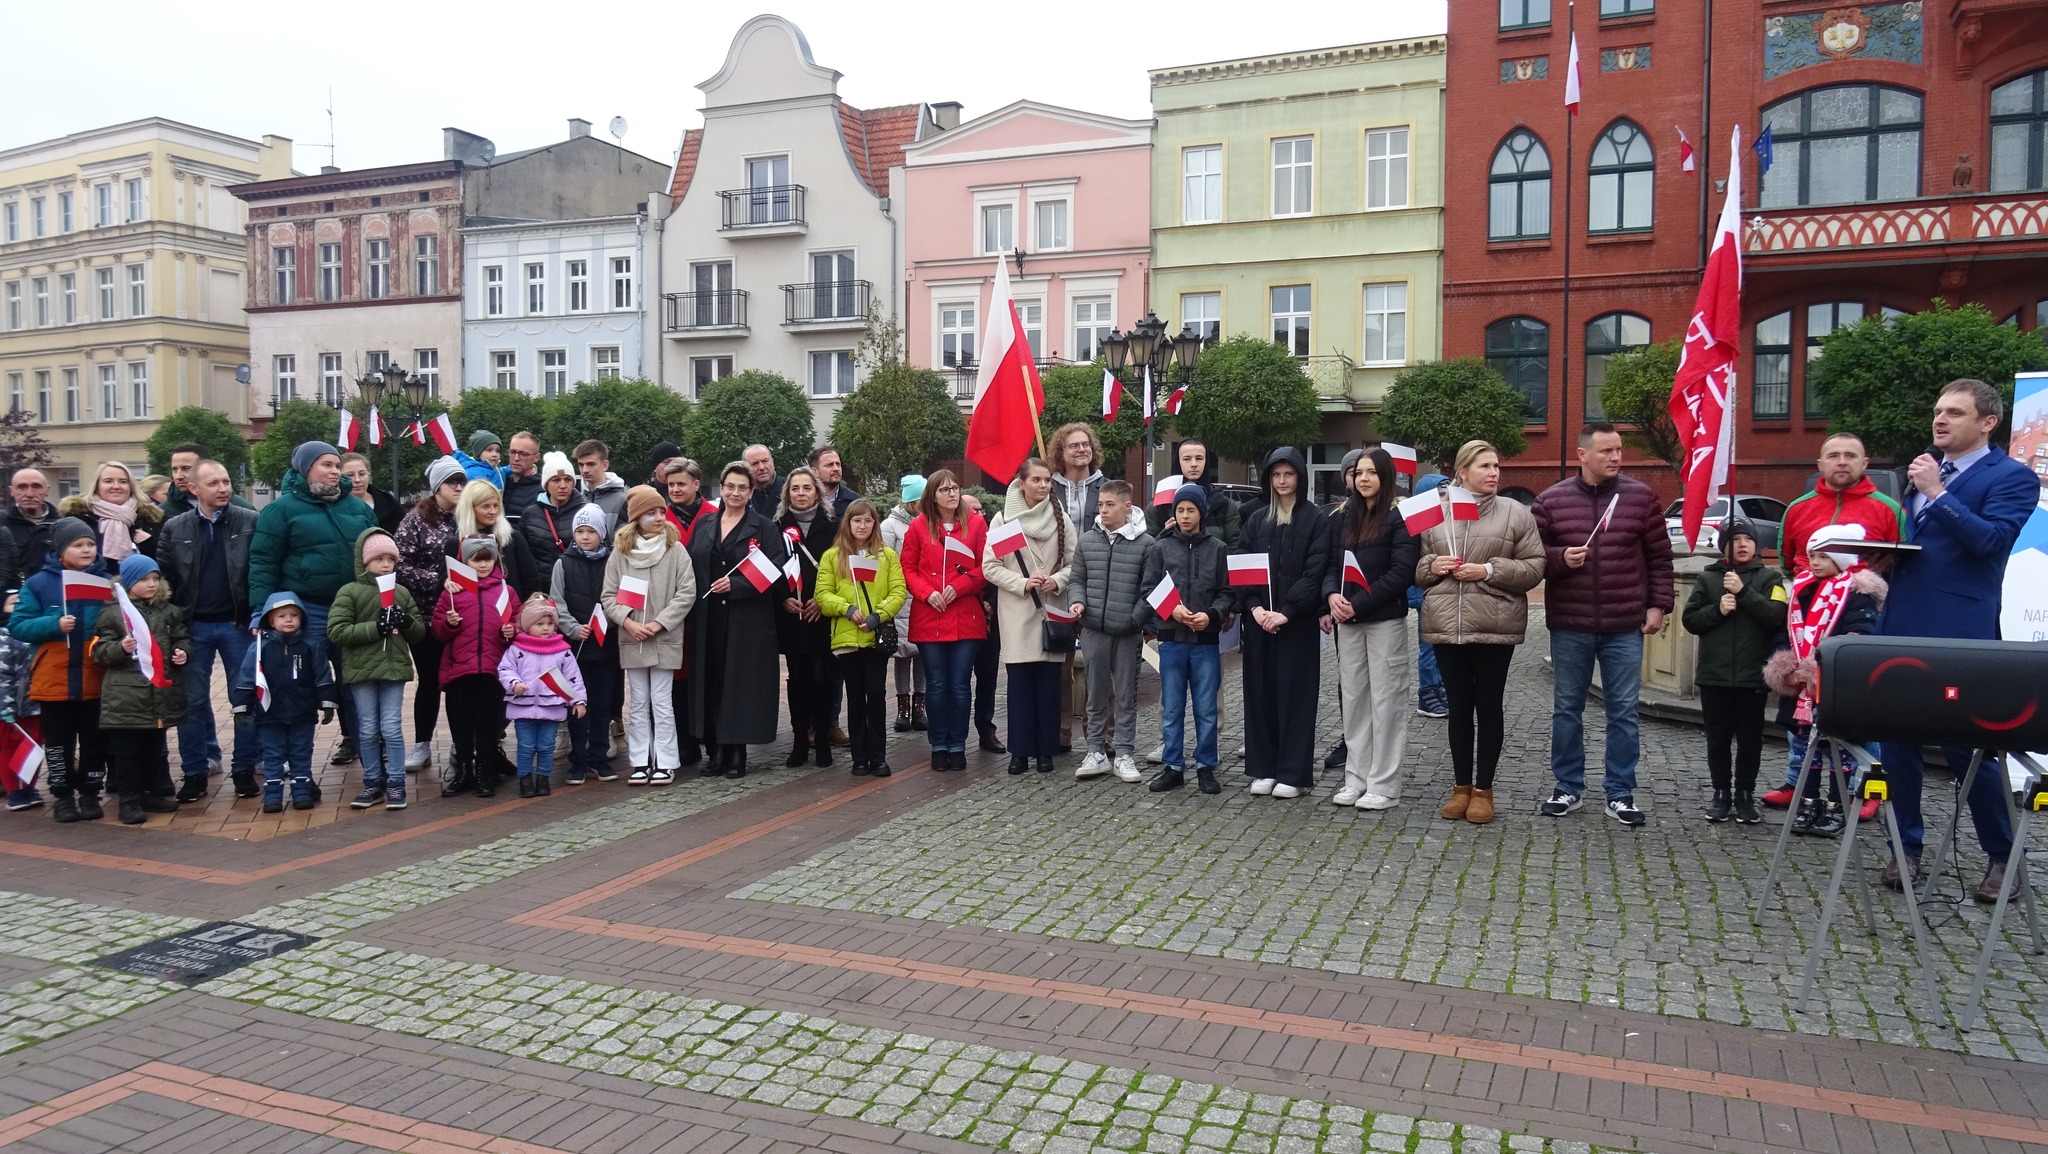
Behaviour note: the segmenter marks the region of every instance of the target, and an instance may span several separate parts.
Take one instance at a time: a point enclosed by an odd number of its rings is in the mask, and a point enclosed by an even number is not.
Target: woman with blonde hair
[[[679,533],[665,515],[665,502],[654,488],[638,485],[627,492],[626,514],[614,536],[612,553],[607,559],[600,602],[606,617],[619,627],[619,662],[628,685],[625,718],[631,769],[628,785],[669,785],[681,765],[671,686],[672,674],[684,661],[684,625],[698,596],[689,554],[679,546]],[[621,588],[629,577],[636,587],[621,601]]]
[[[94,530],[102,558],[114,566],[130,555],[139,554],[154,558],[156,553],[156,533],[163,519],[162,509],[142,497],[133,475],[126,465],[111,461],[98,465],[90,494],[80,494],[65,498],[57,507],[58,515],[79,518]]]
[[[784,765],[792,768],[803,765],[814,753],[819,767],[832,765],[830,733],[839,710],[840,686],[833,659],[833,623],[823,615],[817,601],[819,587],[824,583],[818,567],[834,543],[837,526],[815,474],[808,466],[797,466],[786,475],[775,522],[798,565],[798,582],[785,592],[776,621],[777,646],[786,661],[788,711],[795,741]]]
[[[480,536],[490,537],[497,543],[501,569],[520,600],[537,593],[548,593],[548,583],[543,579],[524,536],[514,532],[509,520],[504,515],[502,494],[497,486],[488,481],[478,479],[467,482],[453,511],[460,540]]]

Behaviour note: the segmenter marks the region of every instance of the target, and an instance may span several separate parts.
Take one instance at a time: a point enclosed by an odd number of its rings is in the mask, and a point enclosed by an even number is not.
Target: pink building
[[[907,292],[903,321],[908,361],[950,374],[964,403],[972,399],[975,357],[997,259],[1011,260],[1012,289],[1035,356],[1043,364],[1095,360],[1101,338],[1141,318],[1146,308],[1150,249],[1149,191],[1151,123],[1021,101],[904,148]]]

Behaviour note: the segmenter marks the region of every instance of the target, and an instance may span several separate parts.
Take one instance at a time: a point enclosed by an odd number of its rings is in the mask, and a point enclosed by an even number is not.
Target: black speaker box
[[[2048,750],[2048,709],[2042,708],[2042,694],[2048,690],[2048,644],[1904,637],[1852,636],[1827,639],[1819,649],[1820,689],[1815,723],[1822,733],[1857,744],[1888,741],[1920,745],[2015,751]]]

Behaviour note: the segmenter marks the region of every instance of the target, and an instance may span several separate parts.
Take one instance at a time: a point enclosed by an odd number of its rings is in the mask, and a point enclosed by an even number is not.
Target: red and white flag
[[[426,431],[443,453],[452,454],[457,450],[458,444],[448,413],[442,413],[427,423]]]
[[[1418,473],[1418,457],[1415,449],[1409,446],[1383,441],[1380,447],[1390,456],[1397,474],[1412,476]]]
[[[1172,507],[1175,503],[1175,494],[1185,482],[1182,474],[1172,474],[1160,481],[1153,494],[1152,504],[1156,507]]]
[[[1043,607],[1047,620],[1070,623],[1078,620],[1081,614],[1068,606],[1060,606],[1048,604]]]
[[[405,429],[405,436],[410,438],[416,446],[423,446],[426,442],[426,438],[423,424],[417,420]]]
[[[1732,134],[1726,196],[1693,315],[1689,322],[1669,406],[1682,454],[1679,467],[1684,493],[1682,531],[1685,541],[1697,548],[1705,510],[1721,498],[1732,460],[1738,359],[1736,343],[1740,332],[1741,257],[1741,131],[1738,124]]]
[[[880,569],[879,560],[860,554],[851,554],[846,559],[850,576],[856,581],[871,582],[878,579]]]
[[[968,544],[959,537],[948,535],[945,538],[944,552],[949,556],[957,554],[963,563],[970,564],[978,563],[979,559]]]
[[[783,577],[790,583],[792,596],[801,597],[802,583],[801,566],[797,550],[793,547],[786,550],[785,557],[781,572]]]
[[[1026,542],[1025,534],[1020,521],[1008,521],[988,532],[986,543],[991,557],[996,558],[1006,557],[1023,549]]]
[[[551,667],[540,675],[540,684],[564,702],[572,704],[578,699],[569,684],[568,680],[559,667]]]
[[[1181,599],[1170,575],[1162,576],[1160,582],[1147,594],[1147,600],[1162,620],[1170,620],[1174,612],[1181,604]]]
[[[977,401],[970,423],[964,455],[989,476],[1006,483],[1031,453],[1038,436],[1038,419],[1043,406],[1043,392],[1028,341],[1010,291],[1005,253],[998,255],[977,374]]]
[[[764,551],[753,547],[739,567],[741,573],[758,592],[765,592],[782,576],[782,572],[767,556]]]
[[[63,573],[61,593],[63,601],[108,602],[114,600],[114,584],[110,579],[86,572],[66,569]]]
[[[7,760],[7,768],[20,788],[25,789],[32,787],[39,777],[44,764],[44,755],[41,743],[35,740],[17,723],[8,722],[19,740]]]
[[[1268,553],[1232,554],[1227,559],[1228,583],[1232,587],[1270,585],[1270,575]]]
[[[608,633],[608,622],[600,605],[594,605],[588,624],[589,635],[600,647],[604,644]]]
[[[1187,391],[1187,384],[1181,384],[1175,388],[1166,401],[1164,408],[1169,415],[1179,415],[1182,409]]]
[[[1343,555],[1343,566],[1342,581],[1346,584],[1355,584],[1370,592],[1369,582],[1354,552],[1347,549]]]
[[[1575,31],[1570,37],[1565,79],[1564,103],[1569,115],[1578,116],[1581,101],[1580,56]]]
[[[1461,486],[1447,486],[1450,503],[1450,516],[1453,521],[1479,521],[1480,515],[1475,495]]]
[[[394,573],[379,575],[376,579],[376,584],[379,591],[381,607],[385,609],[395,608],[396,577]]]
[[[478,589],[480,580],[479,575],[472,567],[451,556],[447,560],[447,569],[449,577],[461,590],[472,592]]]
[[[173,683],[169,675],[169,655],[150,631],[146,620],[124,590],[117,588],[115,592],[127,631],[137,644],[133,656],[139,670],[155,688],[169,688]]]
[[[388,431],[381,417],[378,407],[374,404],[369,408],[367,423],[368,444],[373,447],[381,447],[385,442]]]
[[[361,431],[360,424],[350,410],[344,407],[339,410],[339,430],[337,440],[344,452],[354,452]]]
[[[1155,405],[1154,384],[1151,377],[1149,364],[1140,367],[1142,402],[1142,415],[1144,423],[1149,426],[1155,417]]]
[[[615,597],[615,604],[630,610],[646,610],[650,583],[645,579],[629,575],[621,575]]]
[[[511,591],[509,585],[501,583],[495,603],[495,611],[501,623],[512,619],[507,613],[511,603]]]
[[[255,653],[256,654],[254,686],[259,708],[267,712],[272,702],[272,692],[262,663],[261,644],[261,630],[257,634]]]
[[[1589,546],[1597,535],[1609,527],[1614,513],[1618,504],[1619,495],[1618,491],[1610,500],[1594,528],[1589,535],[1585,544]]]
[[[1674,126],[1679,138],[1679,153],[1681,170],[1688,174],[1697,174],[1697,168],[1694,149],[1682,127]]]
[[[1398,503],[1397,509],[1411,535],[1418,537],[1428,530],[1445,524],[1446,518],[1440,494],[1432,490],[1406,498]]]
[[[1117,418],[1122,392],[1120,383],[1106,367],[1103,373],[1102,418],[1105,424],[1113,424]]]

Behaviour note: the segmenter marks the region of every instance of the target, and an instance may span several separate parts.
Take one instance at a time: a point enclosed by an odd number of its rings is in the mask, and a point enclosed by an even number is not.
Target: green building
[[[1221,335],[1262,334],[1289,347],[1315,382],[1324,406],[1323,441],[1310,450],[1317,496],[1334,490],[1343,452],[1374,440],[1369,417],[1402,367],[1441,356],[1440,315],[1443,237],[1442,156],[1446,40],[1440,36],[1330,48],[1161,69],[1150,74],[1154,118],[1151,304],[1161,319]]]

